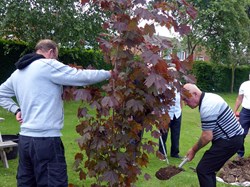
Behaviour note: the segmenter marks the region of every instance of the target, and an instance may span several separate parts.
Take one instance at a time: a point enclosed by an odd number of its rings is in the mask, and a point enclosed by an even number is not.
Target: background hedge
[[[195,76],[197,80],[197,84],[203,91],[212,92],[230,92],[232,71],[230,67],[225,65],[220,64],[216,64],[209,62],[200,61],[196,61],[193,66],[192,72]],[[25,43],[2,40],[0,40],[0,84],[4,82],[11,74],[16,68],[14,64],[23,55],[32,52],[34,46],[29,46]],[[84,50],[74,49],[70,49],[60,48],[59,57],[60,61],[66,64],[73,64],[81,66],[84,68],[86,68],[90,66],[96,69],[105,69],[107,70],[112,69],[110,65],[105,63],[102,55],[100,51],[96,51],[89,49]],[[249,79],[248,77],[250,72],[250,65],[245,65],[243,66],[238,66],[235,71],[234,92],[238,92],[239,87],[241,83]]]
[[[24,43],[20,43],[9,41],[4,40],[0,40],[0,84],[6,80],[16,68],[15,67],[15,62],[19,59],[21,55],[27,52],[29,52],[29,47]]]
[[[212,92],[230,92],[231,83],[232,75],[232,71],[231,67],[226,65],[220,64],[216,64],[209,62],[200,61],[196,61],[193,66],[192,71],[196,78],[198,87],[202,89],[203,91]],[[242,82],[249,80],[250,69],[250,65],[242,65],[237,67],[236,66],[235,73],[234,88],[234,92],[238,92],[238,90]]]

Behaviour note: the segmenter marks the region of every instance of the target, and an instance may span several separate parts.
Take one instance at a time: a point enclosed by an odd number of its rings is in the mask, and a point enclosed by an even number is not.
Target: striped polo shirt
[[[213,140],[216,140],[221,138],[226,139],[228,139],[238,135],[242,135],[244,131],[240,124],[236,118],[232,110],[224,100],[223,98],[216,94],[210,93],[205,93],[203,92],[201,96],[199,107],[200,114],[202,126],[202,130],[205,131],[209,130],[213,132]]]

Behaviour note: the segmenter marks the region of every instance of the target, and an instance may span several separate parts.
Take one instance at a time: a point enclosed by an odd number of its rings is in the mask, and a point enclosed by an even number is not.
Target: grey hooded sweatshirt
[[[110,72],[105,70],[81,70],[70,67],[54,59],[47,59],[40,55],[34,53],[23,56],[15,65],[18,69],[14,71],[10,77],[2,84],[0,86],[0,106],[1,106],[14,114],[19,107],[21,110],[23,122],[20,127],[20,135],[36,137],[57,137],[61,136],[61,130],[63,126],[64,116],[62,94],[63,85],[74,86],[84,86],[100,82],[111,77]],[[11,98],[16,96],[17,103]]]

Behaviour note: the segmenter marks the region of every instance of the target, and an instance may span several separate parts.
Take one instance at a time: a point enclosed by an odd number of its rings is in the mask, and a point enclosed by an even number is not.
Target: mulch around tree
[[[159,169],[155,174],[156,177],[160,180],[167,180],[181,172],[185,170],[184,169],[169,165],[169,166],[162,168]]]
[[[243,184],[250,183],[250,157],[240,158],[236,157],[234,160],[230,160],[225,163],[225,164],[220,170],[217,175],[220,178],[226,183],[232,184],[236,183],[239,184]],[[161,168],[155,173],[155,176],[160,180],[167,180],[183,171],[184,171],[184,169],[169,165],[169,166]]]
[[[225,164],[218,173],[218,175],[217,176],[221,178],[227,183],[234,183],[236,182],[240,183],[249,182],[250,180],[250,157],[242,158],[238,158],[238,157],[233,160],[230,160],[227,162]]]

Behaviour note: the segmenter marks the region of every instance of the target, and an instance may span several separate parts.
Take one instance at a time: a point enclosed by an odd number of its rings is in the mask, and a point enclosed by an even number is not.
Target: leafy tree
[[[190,79],[186,72],[190,67],[192,63],[188,60],[181,62],[174,54],[172,62],[176,64],[178,71],[174,73],[169,70],[166,61],[160,56],[161,52],[171,47],[171,43],[159,37],[154,36],[155,30],[155,25],[147,23],[143,26],[139,26],[142,20],[151,20],[169,28],[173,27],[182,34],[186,34],[189,29],[184,25],[175,21],[183,15],[177,13],[179,10],[177,3],[153,2],[150,7],[145,0],[92,0],[104,11],[113,12],[104,24],[104,28],[109,31],[112,31],[111,34],[104,34],[98,40],[106,62],[111,64],[114,68],[113,76],[106,85],[99,89],[87,88],[75,90],[71,88],[65,91],[73,93],[75,98],[89,104],[89,108],[84,105],[78,108],[79,123],[75,129],[80,135],[77,142],[82,152],[75,154],[75,166],[82,180],[88,177],[94,177],[97,181],[91,186],[132,186],[138,179],[138,175],[141,175],[141,168],[146,167],[149,161],[148,154],[155,154],[163,159],[163,155],[155,151],[156,142],[144,138],[140,140],[139,133],[143,131],[149,132],[158,141],[160,134],[158,129],[168,129],[169,115],[161,113],[164,108],[166,112],[171,104],[174,97],[174,85],[180,89],[180,84],[173,82],[174,78],[174,74],[180,73],[184,78]],[[195,9],[185,1],[181,1],[183,11],[185,9],[190,16],[195,17]],[[81,0],[82,4],[87,5],[90,0]],[[147,181],[150,177],[149,174],[145,173],[144,176]],[[67,94],[67,99],[70,99],[71,94]],[[171,14],[175,10],[175,15]]]
[[[77,47],[90,46],[98,49],[98,44],[96,39],[100,32],[104,32],[101,26],[106,17],[104,13],[100,11],[98,7],[91,4],[87,7],[82,6],[79,1],[73,0],[59,0],[61,1],[53,0],[46,1],[40,0],[18,0],[20,1],[12,0],[0,0],[0,13],[1,17],[0,24],[0,37],[11,38],[21,40],[33,45],[39,40],[43,38],[51,38],[65,47]]]
[[[249,61],[249,49],[250,25],[249,12],[250,0],[243,0],[239,2],[234,0],[220,1],[222,0],[197,0],[195,1],[191,1],[198,10],[198,15],[196,20],[192,20],[186,19],[186,23],[188,22],[191,26],[191,31],[184,40],[187,44],[187,48],[190,54],[197,50],[197,46],[201,46],[205,47],[210,55],[213,62],[219,63],[228,64],[232,69],[231,92],[233,92],[234,78],[235,67],[238,65],[248,63]]]

